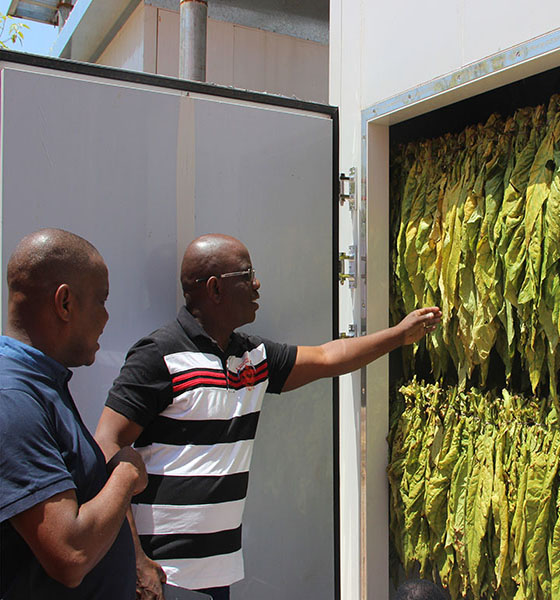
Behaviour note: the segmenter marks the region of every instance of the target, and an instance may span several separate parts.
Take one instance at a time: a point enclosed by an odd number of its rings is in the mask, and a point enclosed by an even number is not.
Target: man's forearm
[[[113,471],[103,489],[93,499],[79,507],[72,533],[68,540],[74,548],[83,550],[85,556],[83,567],[84,575],[96,565],[112,546],[121,528],[130,506],[130,502],[136,488],[136,479],[131,466],[126,463],[120,463]]]
[[[111,409],[106,407],[103,411],[96,431],[95,438],[108,460],[124,446],[134,443],[142,431],[142,427]],[[167,579],[161,566],[146,556],[141,545],[131,509],[127,510],[127,517],[130,527],[135,548],[137,577],[137,598],[155,600],[163,600],[162,584]]]
[[[320,346],[298,346],[296,362],[284,386],[283,391],[289,391],[321,378],[334,377],[359,369],[402,344],[402,336],[394,327],[362,337],[333,340]]]
[[[441,310],[437,307],[418,309],[409,314],[397,325],[369,335],[355,338],[349,338],[330,341],[320,346],[298,346],[296,360],[283,388],[283,391],[293,390],[314,380],[327,377],[335,377],[361,368],[385,354],[404,344],[408,344],[418,341],[426,334],[434,330],[441,318]]]
[[[145,476],[134,463],[121,460],[115,467],[106,484],[96,496],[82,505],[78,505],[75,490],[69,490],[60,493],[12,518],[11,523],[31,549],[45,570],[52,578],[69,587],[74,587],[80,584],[83,578],[99,561],[107,552],[114,542],[121,528],[131,497],[145,486]],[[125,451],[123,458],[127,458]]]
[[[402,345],[404,341],[404,334],[395,327],[393,327],[365,336],[335,340],[325,343],[321,347],[325,355],[325,373],[324,377],[335,377],[361,368]]]

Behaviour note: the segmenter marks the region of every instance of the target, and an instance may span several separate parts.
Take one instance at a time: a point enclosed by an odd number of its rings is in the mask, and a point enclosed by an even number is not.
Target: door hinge
[[[350,288],[356,288],[356,251],[357,249],[355,245],[350,245],[347,253],[341,252],[339,254],[339,272],[338,274],[341,285],[347,280]]]
[[[348,325],[348,331],[346,332],[340,332],[339,337],[340,338],[351,338],[356,337],[357,333],[357,328],[356,324],[353,324],[353,323]]]
[[[356,168],[350,168],[348,177],[345,173],[341,173],[339,177],[339,202],[342,207],[347,199],[348,201],[349,210],[356,210],[356,200],[355,196],[356,184],[355,178],[356,174]]]

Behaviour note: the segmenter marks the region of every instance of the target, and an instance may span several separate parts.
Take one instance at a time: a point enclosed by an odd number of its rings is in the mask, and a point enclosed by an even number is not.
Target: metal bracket
[[[356,200],[355,196],[356,182],[355,180],[356,176],[356,168],[352,166],[347,177],[345,173],[341,173],[339,179],[339,202],[342,207],[347,199],[350,210],[356,210]]]
[[[348,332],[340,332],[339,337],[339,338],[343,339],[344,338],[351,338],[356,337],[357,333],[357,328],[356,324],[353,323],[348,325]]]
[[[338,275],[342,286],[347,279],[350,288],[356,288],[356,245],[350,245],[347,253],[341,252],[339,254],[339,271]]]

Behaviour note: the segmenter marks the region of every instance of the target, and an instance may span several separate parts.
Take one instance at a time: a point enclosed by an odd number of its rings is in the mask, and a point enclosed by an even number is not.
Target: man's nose
[[[256,290],[258,290],[260,287],[261,286],[260,281],[256,276],[253,280],[253,288]]]

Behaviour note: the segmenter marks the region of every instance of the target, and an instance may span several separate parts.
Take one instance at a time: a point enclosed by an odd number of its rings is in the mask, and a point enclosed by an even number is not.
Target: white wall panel
[[[256,91],[260,91],[317,102],[326,103],[328,95],[328,46],[315,42],[254,28],[208,19],[207,40],[207,82]],[[158,74],[173,76],[178,75],[179,35],[179,12],[158,8],[157,67]]]
[[[270,93],[285,95],[294,95],[303,99],[312,99],[319,102],[327,103],[328,61],[328,52],[326,47],[317,43],[281,35],[267,35],[266,42],[266,67],[264,88]]]
[[[458,68],[462,61],[462,3],[437,0],[426,0],[422,2],[379,3],[363,2],[361,18],[363,34],[360,52],[362,87],[361,109],[365,108],[375,102],[405,90],[417,84]],[[343,52],[349,62],[353,61],[344,48]],[[344,31],[342,35],[350,35],[352,31]]]
[[[234,85],[241,89],[257,89],[265,91],[267,66],[266,61],[266,41],[268,33],[263,30],[237,26],[233,26],[234,33],[233,64],[233,77]]]
[[[177,77],[179,69],[179,14],[175,12],[161,9],[157,9],[156,63],[156,73],[169,76]]]
[[[118,66],[125,69],[139,71],[144,70],[144,32],[145,8],[142,1],[138,6],[104,51],[96,62],[99,64],[110,66]]]
[[[538,0],[529,4],[521,0],[493,0],[487,3],[481,0],[471,1],[464,0],[463,13],[463,57],[461,66],[475,62],[487,56],[492,55],[549,32],[560,27],[560,3],[549,0]]]
[[[234,86],[234,35],[235,29],[231,23],[220,21],[209,22],[207,33],[207,47],[208,51],[207,70],[207,81],[223,85],[230,86]]]
[[[144,7],[144,36],[143,40],[144,48],[144,62],[143,71],[147,73],[157,73],[157,46],[158,24],[158,10],[153,6],[145,4]]]
[[[539,0],[530,6],[520,0],[498,0],[491,2],[484,0],[454,0],[450,2],[430,0],[421,3],[410,1],[395,3],[362,2],[358,0],[344,0],[344,11],[337,11],[341,0],[331,0],[331,12],[330,41],[337,50],[331,53],[331,63],[342,60],[343,65],[360,65],[361,94],[360,105],[362,110],[383,100],[460,69],[470,64],[560,28],[560,4],[554,0]],[[354,40],[346,41],[349,35],[360,39],[360,48],[356,50]],[[360,16],[358,23],[351,17],[357,10]],[[339,78],[330,84],[336,86]]]

